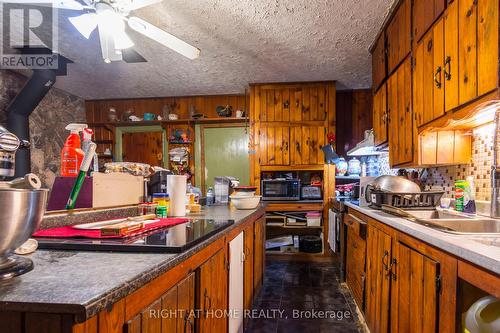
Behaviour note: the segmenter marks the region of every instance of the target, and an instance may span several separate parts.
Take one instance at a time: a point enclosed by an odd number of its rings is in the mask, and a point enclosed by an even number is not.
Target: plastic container
[[[464,332],[477,333],[481,333],[500,332],[500,300],[492,296],[487,296],[480,299],[473,304],[465,314],[465,328]]]
[[[156,208],[158,207],[158,203],[148,202],[146,203],[142,203],[138,205],[138,214],[141,215],[156,214]]]
[[[152,196],[152,201],[160,206],[167,206],[167,201],[169,198],[168,194],[164,193],[154,193]]]
[[[167,207],[165,206],[161,206],[161,205],[156,208],[156,216],[159,218],[166,218],[167,216]]]
[[[66,140],[62,150],[61,151],[61,162],[60,166],[61,172],[61,176],[66,177],[74,177],[78,176],[79,170],[85,154],[81,147],[80,132],[88,126],[84,124],[70,124],[65,128],[70,131],[70,134]]]
[[[319,212],[308,212],[306,215],[307,222],[307,226],[309,227],[316,226],[321,226],[321,213]]]
[[[214,200],[215,196],[212,187],[210,187],[207,192],[206,197],[206,205],[209,206],[213,205],[214,204]]]

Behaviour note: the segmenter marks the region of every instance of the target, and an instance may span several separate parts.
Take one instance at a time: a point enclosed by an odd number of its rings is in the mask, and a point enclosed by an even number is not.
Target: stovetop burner
[[[143,252],[174,253],[181,253],[217,233],[234,224],[234,220],[217,219],[193,219],[187,222],[166,228],[153,231],[133,237],[121,239],[102,239],[80,238],[36,238],[39,244],[39,249],[75,250],[90,251]]]

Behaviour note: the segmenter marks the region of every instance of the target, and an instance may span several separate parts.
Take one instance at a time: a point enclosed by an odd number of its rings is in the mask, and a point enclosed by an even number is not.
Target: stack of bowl
[[[231,195],[231,201],[235,208],[240,209],[255,209],[258,205],[262,196],[255,195],[255,193],[257,188],[253,186],[239,186],[234,188],[234,192]]]

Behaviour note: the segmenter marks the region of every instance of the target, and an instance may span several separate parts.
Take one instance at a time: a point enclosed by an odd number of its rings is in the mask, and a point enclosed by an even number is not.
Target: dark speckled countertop
[[[130,294],[178,264],[214,241],[252,216],[257,216],[264,213],[264,205],[255,210],[238,210],[224,206],[216,206],[203,209],[202,212],[188,217],[197,217],[231,219],[235,220],[235,224],[225,229],[203,242],[180,254],[138,253],[64,251],[39,250],[29,256],[35,264],[35,270],[0,284],[0,310],[60,313],[74,314],[78,323],[86,320],[122,298]]]

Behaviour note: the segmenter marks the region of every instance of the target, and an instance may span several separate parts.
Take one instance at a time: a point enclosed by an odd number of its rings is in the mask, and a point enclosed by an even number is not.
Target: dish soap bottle
[[[66,130],[70,130],[70,134],[66,140],[63,148],[61,152],[61,176],[66,177],[74,177],[78,176],[80,166],[83,160],[85,154],[81,147],[80,133],[86,128],[89,127],[85,124],[80,124],[72,123],[66,126]]]
[[[475,214],[476,212],[475,197],[475,191],[474,178],[473,176],[469,176],[466,178],[468,185],[466,196],[466,199],[464,203],[464,212],[467,213]],[[467,199],[468,196],[468,201]]]

